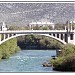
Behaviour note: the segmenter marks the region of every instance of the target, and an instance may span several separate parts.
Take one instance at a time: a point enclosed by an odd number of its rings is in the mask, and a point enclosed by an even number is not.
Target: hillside
[[[74,3],[0,3],[0,22],[6,21],[5,22],[9,25],[25,25],[29,23],[29,22],[36,21],[45,21],[46,20],[51,21],[56,23],[63,22],[65,23],[67,20],[73,20],[74,18],[74,11],[75,13],[74,8]]]

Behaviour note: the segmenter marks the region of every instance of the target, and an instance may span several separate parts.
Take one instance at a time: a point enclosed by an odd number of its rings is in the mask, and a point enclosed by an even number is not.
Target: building
[[[31,28],[32,27],[39,25],[37,26],[41,27],[39,26],[43,26],[43,27],[47,25],[48,26],[52,26],[53,30],[55,26],[55,24],[51,22],[33,22],[29,24]]]
[[[75,25],[75,21],[70,21],[70,23],[74,23]]]

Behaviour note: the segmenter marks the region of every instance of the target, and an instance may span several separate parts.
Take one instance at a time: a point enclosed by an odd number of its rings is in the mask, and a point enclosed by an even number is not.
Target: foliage
[[[54,61],[54,59],[50,59],[52,60],[50,61],[53,66],[54,71],[55,70],[66,71],[75,71],[75,45],[69,44],[62,46],[61,51],[60,57],[59,55]]]
[[[3,54],[2,51],[2,47],[0,47],[0,60],[1,60],[3,55],[1,54]]]
[[[64,59],[65,61],[64,57],[60,57],[56,59],[51,59],[50,61],[53,66],[56,67],[60,66],[62,63]]]
[[[64,45],[61,49],[62,50],[61,54],[62,52],[61,56],[66,56],[70,54],[74,54],[73,53],[75,54],[75,46],[71,44],[66,44],[68,45]]]
[[[20,27],[22,26],[13,25],[11,26],[9,26],[9,30],[29,30],[30,29],[29,26],[24,26]]]
[[[55,29],[60,30],[66,29],[65,28],[65,24],[59,23],[58,22],[55,26]]]
[[[75,71],[75,55],[73,54],[72,56],[71,54],[65,57],[58,57],[58,58],[54,60],[52,58],[51,62],[53,66],[54,71],[55,70],[64,71]]]
[[[17,45],[17,39],[15,38],[13,39],[12,39],[8,41],[7,41],[1,45],[0,46],[0,59],[4,59],[9,58],[10,55],[15,53],[20,50],[18,46]]]
[[[30,34],[32,35],[29,35],[18,37],[18,45],[22,48],[26,48],[25,49],[30,47],[30,49],[33,49],[31,47],[34,47],[36,49],[52,49],[59,48],[63,45],[61,43],[49,37],[37,35]],[[26,47],[24,47],[24,46],[25,46]]]
[[[65,57],[65,62],[64,60],[61,64],[61,67],[64,72],[64,70],[67,71],[75,71],[75,54],[70,55],[72,54],[69,54],[69,55]]]

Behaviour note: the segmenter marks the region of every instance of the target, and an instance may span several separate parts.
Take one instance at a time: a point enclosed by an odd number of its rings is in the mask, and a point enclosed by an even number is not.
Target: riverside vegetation
[[[0,46],[0,59],[6,59],[10,57],[10,55],[11,55],[19,51],[20,49],[17,45],[17,38],[16,38],[9,40],[4,43],[1,45]]]
[[[52,65],[54,70],[63,71],[75,71],[75,45],[70,44],[66,44],[68,45],[65,45],[61,48],[61,52],[60,53],[56,59],[51,59],[50,61]]]
[[[62,44],[56,40],[53,39],[49,37],[36,35],[31,34],[31,35],[22,36],[18,38],[18,45],[19,45],[21,49],[39,49],[37,50],[44,49],[42,50],[46,49],[44,50],[49,49],[60,49],[62,46]]]

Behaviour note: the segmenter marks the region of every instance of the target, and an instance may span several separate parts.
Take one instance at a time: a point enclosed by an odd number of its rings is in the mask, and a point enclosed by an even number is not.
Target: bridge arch
[[[48,34],[35,34],[37,35],[41,35],[49,37],[54,39],[62,43],[62,44],[66,44],[66,42],[58,38]],[[13,38],[25,35],[31,35],[29,34],[18,34],[14,35],[1,41],[0,44],[0,45],[5,42]]]

